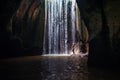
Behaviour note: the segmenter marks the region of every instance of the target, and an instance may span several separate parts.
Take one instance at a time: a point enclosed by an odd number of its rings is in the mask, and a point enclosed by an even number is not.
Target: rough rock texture
[[[109,28],[109,32],[110,32],[109,36],[110,36],[111,45],[113,52],[112,57],[114,57],[113,60],[115,63],[120,63],[120,48],[119,50],[120,46],[120,14],[119,16],[120,12],[120,8],[119,7],[120,1],[116,0],[118,1],[113,1],[111,0],[110,2],[108,1],[106,2],[106,6],[105,10],[107,21]]]
[[[110,65],[115,66],[117,64],[119,64],[120,60],[119,61],[120,53],[119,55],[120,51],[119,49],[120,45],[120,28],[119,23],[120,25],[119,15],[120,11],[118,7],[119,7],[119,5],[120,1],[116,0],[117,1],[107,0],[94,0],[90,1],[86,0],[80,0],[82,1],[77,0],[79,7],[79,8],[81,11],[81,16],[85,23],[85,24],[88,29],[90,40],[89,44],[90,44],[88,63],[89,65],[104,66]]]
[[[27,48],[37,47],[42,48],[43,37],[44,25],[44,2],[43,4],[42,0],[22,0],[18,9],[15,14],[14,16],[13,14],[13,23],[11,24],[14,24],[10,27],[12,27],[12,32],[14,36],[16,36],[20,37],[23,41],[23,45]]]
[[[5,0],[1,0],[0,3],[0,11],[1,9],[0,14],[0,56],[1,54],[0,58],[4,56],[6,57],[11,55],[13,55],[7,52],[9,52],[13,53],[11,49],[12,45],[14,45],[13,43],[11,46],[11,39],[10,41],[11,32],[8,32],[6,28],[8,28],[5,26],[7,26],[9,22],[11,17],[17,9],[20,3],[20,0],[15,1],[17,0],[10,0],[12,1],[8,0],[4,1]]]

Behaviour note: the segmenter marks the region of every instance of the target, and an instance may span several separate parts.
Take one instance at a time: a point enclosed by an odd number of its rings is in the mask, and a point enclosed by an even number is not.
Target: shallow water
[[[92,68],[88,68],[86,64],[87,58],[88,57],[81,58],[77,56],[65,56],[53,57],[43,56],[45,57],[37,56],[32,56],[30,57],[14,58],[10,59],[0,60],[0,71],[1,75],[0,80],[120,80],[119,73],[114,72],[110,71],[106,71],[98,69]]]

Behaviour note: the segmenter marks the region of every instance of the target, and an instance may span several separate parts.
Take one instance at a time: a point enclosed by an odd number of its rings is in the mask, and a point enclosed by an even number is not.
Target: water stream
[[[77,17],[76,12],[76,1],[74,0],[46,0],[45,3],[45,30],[44,37],[43,54],[68,54],[70,50],[72,43],[75,43],[76,39],[75,37],[76,35],[76,15]]]

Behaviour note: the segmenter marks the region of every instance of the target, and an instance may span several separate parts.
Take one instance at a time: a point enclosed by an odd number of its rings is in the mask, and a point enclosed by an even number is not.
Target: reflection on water
[[[82,58],[82,59],[78,56],[61,56],[57,57],[53,56],[54,57],[43,56],[45,57],[37,56],[31,56],[33,57],[28,57],[18,58],[2,60],[2,62],[0,59],[0,73],[1,75],[0,80],[120,80],[119,73],[113,72],[109,70],[110,71],[106,71],[93,68],[88,68],[86,64],[87,60],[87,57]]]
[[[64,57],[60,58],[62,57],[57,58],[49,57],[48,60],[42,62],[43,68],[44,66],[43,70],[43,74],[46,73],[45,74],[46,77],[45,78],[44,76],[44,75],[42,76],[44,77],[43,79],[44,80],[89,80],[87,79],[88,77],[88,73],[86,65],[81,62],[83,61],[80,61],[80,59],[76,57]],[[49,74],[46,74],[47,73]]]

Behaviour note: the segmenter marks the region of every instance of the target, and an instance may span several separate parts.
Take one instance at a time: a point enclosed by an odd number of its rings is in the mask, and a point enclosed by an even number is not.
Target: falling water
[[[76,1],[74,0],[45,0],[45,30],[44,39],[44,43],[43,47],[44,49],[43,53],[46,54],[63,54],[61,53],[68,54],[69,52],[69,48],[71,43],[75,43],[76,26],[76,21],[75,23],[76,17],[75,19],[76,15],[75,11],[76,7]],[[69,25],[71,26],[68,26]]]

